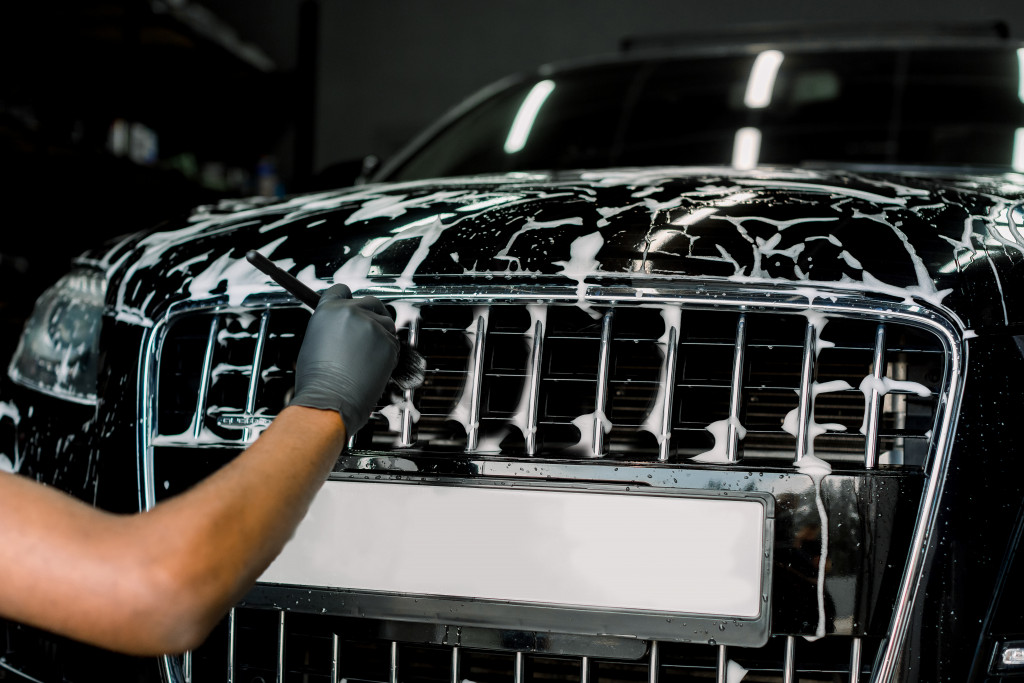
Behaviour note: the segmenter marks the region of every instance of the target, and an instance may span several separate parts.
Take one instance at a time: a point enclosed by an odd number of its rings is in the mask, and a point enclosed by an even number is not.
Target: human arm
[[[393,367],[398,348],[389,321],[381,321],[378,301],[369,316],[350,310],[345,296],[337,296],[314,315],[297,367],[297,402],[313,404],[287,407],[257,441],[232,462],[185,493],[136,516],[120,516],[97,510],[57,491],[19,477],[0,475],[0,615],[109,648],[134,654],[174,652],[197,646],[229,607],[238,600],[284,546],[343,447],[347,424],[358,430]]]

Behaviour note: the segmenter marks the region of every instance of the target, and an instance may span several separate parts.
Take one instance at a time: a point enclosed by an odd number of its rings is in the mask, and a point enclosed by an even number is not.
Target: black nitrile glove
[[[384,306],[377,298],[369,296],[353,300],[348,286],[338,284],[324,292],[310,321],[297,359],[295,394],[290,404],[314,408],[334,410],[340,413],[349,436],[365,425],[397,362],[399,346],[394,323]]]

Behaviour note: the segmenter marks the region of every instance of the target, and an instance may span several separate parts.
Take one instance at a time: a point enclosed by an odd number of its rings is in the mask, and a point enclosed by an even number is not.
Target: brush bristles
[[[423,382],[425,377],[426,359],[416,350],[403,341],[400,346],[397,364],[391,375],[390,381],[403,391],[418,388]]]

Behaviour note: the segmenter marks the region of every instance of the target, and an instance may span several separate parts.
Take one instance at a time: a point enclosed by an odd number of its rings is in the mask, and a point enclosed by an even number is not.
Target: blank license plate
[[[445,485],[425,482],[340,480],[326,483],[290,543],[259,580],[264,582],[373,592],[612,610],[718,616],[745,619],[763,618],[768,544],[766,518],[772,515],[764,498],[659,490],[653,493],[616,487],[576,489],[542,486]]]

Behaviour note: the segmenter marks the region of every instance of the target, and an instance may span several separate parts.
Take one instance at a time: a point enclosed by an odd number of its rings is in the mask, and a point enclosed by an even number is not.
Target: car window
[[[393,180],[478,173],[661,164],[730,164],[742,167],[760,164],[840,163],[946,164],[1011,166],[1018,127],[1024,125],[1019,59],[1014,50],[921,49],[848,52],[788,52],[773,50],[722,57],[653,60],[582,68],[514,85],[475,107],[424,145],[390,176]]]

